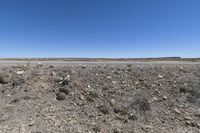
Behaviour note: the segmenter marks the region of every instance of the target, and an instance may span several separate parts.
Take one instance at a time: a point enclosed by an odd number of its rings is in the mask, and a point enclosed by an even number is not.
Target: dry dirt
[[[200,65],[197,63],[109,63],[69,63],[63,64],[49,63],[17,64],[13,63],[7,64],[5,62],[0,64],[0,133],[200,133]]]

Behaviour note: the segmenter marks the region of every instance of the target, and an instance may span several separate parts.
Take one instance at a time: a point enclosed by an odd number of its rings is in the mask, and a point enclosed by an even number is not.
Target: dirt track
[[[200,63],[182,62],[135,62],[131,63],[123,62],[92,62],[88,63],[82,62],[30,62],[0,61],[0,113],[0,133],[79,133],[143,133],[147,132],[158,133],[184,133],[188,132],[200,133]]]

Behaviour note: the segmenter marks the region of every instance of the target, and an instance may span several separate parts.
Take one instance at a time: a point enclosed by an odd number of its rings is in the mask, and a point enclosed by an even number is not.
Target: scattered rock
[[[42,67],[44,65],[42,63],[38,63],[37,65],[38,67]]]
[[[147,132],[151,132],[150,131],[152,128],[152,126],[148,125],[144,125],[146,126],[142,127],[143,130]]]
[[[137,120],[137,116],[132,113],[130,113],[128,117],[129,120],[133,120],[133,121]]]
[[[167,100],[167,96],[163,95],[163,100]]]
[[[116,106],[114,108],[114,113],[120,113],[121,111],[120,107]]]
[[[157,101],[158,99],[159,98],[153,97],[153,101]]]
[[[12,103],[16,103],[20,101],[19,97],[18,99],[15,99],[10,102]]]
[[[200,118],[200,108],[198,109],[197,110],[196,112],[195,110],[195,116],[199,118]]]
[[[93,124],[94,126],[93,130],[95,133],[99,133],[101,131],[101,127],[95,123]]]
[[[176,108],[174,108],[174,110],[177,114],[181,114],[181,112]]]
[[[110,103],[113,107],[116,103],[116,100],[115,99],[111,99],[110,102]]]
[[[159,78],[163,78],[165,76],[159,75],[158,76]]]
[[[29,118],[29,125],[27,126],[33,126],[35,123],[36,122],[32,119],[34,118]]]
[[[113,129],[113,133],[121,133],[121,130],[117,127]]]
[[[189,116],[185,116],[185,118],[183,119],[187,120],[191,120],[193,119]]]
[[[81,68],[84,69],[88,66],[86,65],[82,65]]]
[[[108,79],[112,79],[112,77],[110,76],[105,77]]]
[[[56,72],[51,72],[51,76],[56,77]]]
[[[19,75],[21,75],[25,72],[23,71],[18,71],[16,73]]]
[[[200,129],[200,124],[196,122],[192,121],[194,122],[192,122],[188,120],[184,122],[186,123],[185,124],[188,126],[195,127]]]
[[[9,83],[12,79],[12,78],[11,74],[1,73],[0,74],[0,83],[5,84]]]
[[[66,94],[67,96],[69,93],[69,89],[67,88],[62,88],[64,87],[60,88],[59,87],[59,92],[62,92]]]
[[[58,92],[56,99],[59,100],[65,100],[66,98],[66,97],[65,93],[61,92],[59,94]]]
[[[49,68],[55,68],[55,66],[54,65],[50,65]]]
[[[191,125],[191,122],[188,120],[186,120],[185,123],[187,126]]]

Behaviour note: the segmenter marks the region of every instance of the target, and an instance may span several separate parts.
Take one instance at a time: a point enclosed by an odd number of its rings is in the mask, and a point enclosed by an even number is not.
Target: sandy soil
[[[200,63],[182,62],[89,62],[62,62],[48,61],[44,62],[8,61],[0,61],[0,133],[191,133],[200,133]]]

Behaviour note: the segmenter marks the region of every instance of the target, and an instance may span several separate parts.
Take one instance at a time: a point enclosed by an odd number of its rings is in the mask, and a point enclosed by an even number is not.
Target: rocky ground
[[[56,65],[52,64],[26,64],[10,65],[0,64],[0,133],[200,133],[200,65],[191,63],[175,64],[144,64],[108,63],[80,64],[75,64]]]

